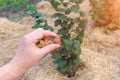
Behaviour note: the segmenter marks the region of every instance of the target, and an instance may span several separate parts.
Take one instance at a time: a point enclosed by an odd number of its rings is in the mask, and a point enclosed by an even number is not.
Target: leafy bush
[[[7,10],[11,8],[11,10],[16,10],[20,8],[20,7],[24,8],[26,5],[30,3],[30,0],[0,0],[0,10]]]
[[[55,22],[54,21],[56,27],[59,26],[61,26],[57,33],[61,38],[62,45],[61,48],[56,51],[52,54],[52,58],[54,59],[54,63],[58,65],[57,70],[62,73],[68,75],[68,77],[73,77],[78,68],[81,63],[80,57],[81,51],[81,45],[83,40],[85,27],[86,25],[86,19],[84,18],[85,16],[85,12],[80,9],[80,4],[81,4],[83,0],[71,0],[67,2],[64,2],[64,0],[47,0],[50,2],[57,12],[52,15],[51,18],[55,18],[56,19]],[[54,29],[48,24],[46,19],[44,17],[42,13],[38,13],[35,8],[34,5],[29,5],[27,8],[28,11],[31,11],[31,15],[34,19],[35,17],[36,22],[33,28],[44,28],[44,29],[53,31]],[[72,18],[68,15],[71,13],[79,14],[79,16],[75,18]],[[59,8],[59,6],[63,6],[63,8]]]
[[[118,28],[118,27],[120,24],[120,15],[119,8],[120,8],[119,4],[120,4],[119,0],[89,0],[91,4],[92,8],[91,12],[90,10],[90,15],[91,15],[93,20],[95,21],[96,25],[101,26],[105,28],[105,30],[112,30],[116,28]]]

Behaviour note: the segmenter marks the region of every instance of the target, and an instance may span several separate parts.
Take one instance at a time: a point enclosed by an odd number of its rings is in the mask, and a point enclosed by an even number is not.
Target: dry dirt
[[[120,80],[120,30],[117,30],[113,32],[110,33],[112,34],[107,34],[103,33],[102,29],[97,27],[95,28],[90,28],[91,23],[90,18],[88,18],[89,20],[88,26],[89,28],[86,29],[85,34],[84,41],[82,47],[82,53],[81,57],[86,67],[82,70],[80,68],[77,72],[75,77],[71,78],[70,79],[65,76],[64,76],[55,70],[56,67],[57,66],[52,63],[51,55],[50,54],[43,59],[37,64],[20,77],[19,80]],[[15,54],[17,48],[19,44],[21,37],[26,34],[32,31],[31,26],[32,26],[34,22],[32,18],[28,17],[26,17],[21,20],[17,20],[13,22],[12,22],[5,18],[0,18],[0,66],[1,66],[7,63]],[[36,5],[38,10],[38,11],[47,12],[48,12],[48,15],[51,15],[54,11],[50,5],[46,2],[41,2]],[[87,13],[89,9],[90,9],[88,0],[85,0],[84,4],[81,6]],[[53,25],[53,20],[48,19],[52,24],[50,25]]]

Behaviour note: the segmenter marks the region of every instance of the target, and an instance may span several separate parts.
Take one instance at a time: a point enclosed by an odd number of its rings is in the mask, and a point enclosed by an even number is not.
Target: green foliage
[[[34,19],[35,17],[36,22],[32,28],[42,28],[46,30],[50,30],[53,31],[54,29],[50,26],[48,24],[46,19],[44,17],[43,19],[43,14],[38,12],[37,11],[34,5],[32,3],[31,5],[27,5],[27,6],[26,10],[30,12],[30,14]]]
[[[35,11],[36,9],[35,10],[35,5],[31,4],[32,5],[27,5],[26,10],[29,11]]]
[[[62,4],[64,0],[46,0],[50,2],[55,9],[61,4]]]
[[[26,16],[26,14],[24,13],[20,14],[13,14],[9,15],[8,19],[12,21],[17,20],[15,19],[20,19]]]
[[[71,7],[71,11],[77,13],[79,10],[79,5],[74,5]]]
[[[30,3],[30,0],[0,0],[0,10],[7,10],[11,8],[11,10],[16,10],[20,8],[20,7],[24,8],[26,5]]]
[[[52,58],[54,59],[54,63],[58,65],[57,70],[62,73],[65,74],[69,74],[67,75],[73,77],[74,72],[76,72],[74,68],[76,68],[76,66],[80,65],[81,60],[80,59],[81,49],[81,45],[83,40],[85,27],[87,22],[85,18],[84,19],[85,13],[79,7],[83,0],[71,0],[68,2],[64,2],[64,0],[47,0],[50,2],[57,12],[52,15],[51,18],[55,18],[54,24],[55,22],[55,27],[61,26],[59,27],[61,27],[57,32],[58,35],[61,36],[61,40],[62,44],[60,49],[56,50],[58,51],[52,54]],[[47,20],[44,19],[42,13],[38,13],[33,7],[35,6],[31,5],[26,8],[31,12],[31,15],[31,16],[36,19],[36,22],[33,28],[42,28],[51,30],[52,29],[53,31],[52,27],[51,27],[47,24]],[[75,18],[72,18],[68,15],[71,13],[80,14],[79,16]],[[59,8],[62,4],[63,8]],[[44,23],[46,25],[44,25],[40,23]],[[35,14],[34,17],[32,14]]]

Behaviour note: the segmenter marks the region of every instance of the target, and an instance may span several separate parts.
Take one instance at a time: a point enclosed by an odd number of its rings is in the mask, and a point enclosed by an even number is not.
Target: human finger
[[[60,44],[51,44],[47,45],[39,50],[39,52],[42,54],[40,55],[44,56],[54,50],[60,47]],[[43,53],[41,53],[41,52],[42,52]]]
[[[55,38],[53,42],[57,44],[60,44],[61,42],[60,38]]]
[[[37,29],[34,31],[26,35],[26,36],[30,38],[30,40],[31,40],[35,43],[40,39],[41,39],[45,36],[43,34],[44,30],[42,28],[38,28],[40,29]]]
[[[55,38],[59,38],[59,37],[56,33],[46,30],[45,30],[43,34],[45,38],[46,37],[50,37]]]

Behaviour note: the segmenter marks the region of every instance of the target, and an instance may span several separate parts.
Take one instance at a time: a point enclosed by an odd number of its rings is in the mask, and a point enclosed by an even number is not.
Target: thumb
[[[54,50],[60,47],[60,44],[50,44],[40,49],[40,54],[41,52],[43,56],[44,56]]]

